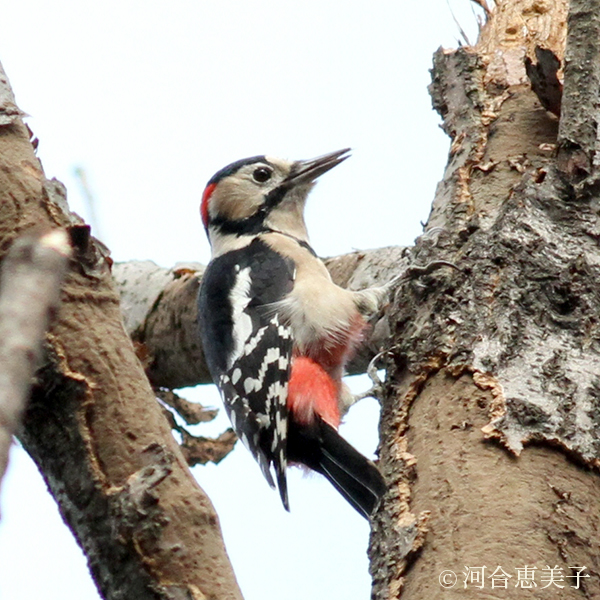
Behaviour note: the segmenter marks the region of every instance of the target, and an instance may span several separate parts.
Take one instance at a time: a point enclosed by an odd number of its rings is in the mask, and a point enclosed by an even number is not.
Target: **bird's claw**
[[[437,237],[446,229],[440,226],[436,226],[431,228],[423,233],[420,237],[421,240],[428,240],[432,241],[437,242]]]
[[[392,290],[398,285],[414,277],[420,277],[442,267],[450,267],[457,270],[461,270],[458,266],[451,262],[443,260],[435,260],[437,261],[432,261],[423,266],[417,265],[412,265],[407,267],[404,272],[394,277],[384,285],[388,290]]]
[[[365,391],[355,396],[355,402],[365,398],[370,397],[382,400],[384,395],[384,382],[379,378],[377,364],[381,357],[387,354],[391,354],[389,350],[383,350],[375,355],[368,365],[366,372],[372,383],[371,387]]]
[[[412,265],[407,268],[404,275],[408,277],[418,277],[429,273],[440,268],[446,266],[458,270],[460,270],[458,266],[451,262],[443,260],[435,260],[437,261],[432,261],[427,264],[423,266],[416,265]]]

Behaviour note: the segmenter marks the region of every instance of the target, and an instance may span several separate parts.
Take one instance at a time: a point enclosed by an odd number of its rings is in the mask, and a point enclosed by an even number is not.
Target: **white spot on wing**
[[[281,350],[277,347],[269,348],[263,359],[262,363],[256,378],[248,377],[244,380],[244,390],[247,394],[253,391],[259,391],[262,387],[263,382],[266,372],[271,364],[277,363],[279,364],[281,360]],[[288,361],[284,356],[284,360]]]
[[[283,420],[281,412],[277,411],[275,415],[275,424],[276,434],[273,438],[271,449],[274,453],[276,451],[280,440],[285,439],[287,432],[287,420]],[[287,386],[283,386],[284,393],[287,393]]]
[[[269,388],[267,392],[268,398],[285,398],[287,394],[287,384],[280,382],[274,382]]]
[[[246,394],[248,394],[255,390],[255,385],[258,391],[260,382],[258,379],[251,378],[249,377],[244,380],[244,390]]]
[[[244,345],[252,333],[252,322],[250,317],[245,311],[251,299],[250,294],[251,279],[250,276],[250,266],[240,270],[237,274],[235,283],[231,290],[230,297],[232,308],[232,314],[234,337],[234,349],[229,361],[229,369],[243,352]]]
[[[243,355],[251,355],[264,336],[268,328],[274,324],[277,328],[277,333],[279,337],[286,340],[290,338],[291,332],[287,326],[281,325],[280,326],[277,314],[274,314],[268,325],[266,325],[257,330],[252,337],[248,339],[243,349]],[[286,368],[287,364],[283,366]]]
[[[268,428],[269,426],[269,419],[267,415],[262,413],[256,413],[256,418],[259,425],[260,426],[264,428]]]
[[[263,337],[266,330],[268,326],[264,326],[256,331],[253,337],[248,340],[244,347],[243,352],[244,355],[251,355]]]

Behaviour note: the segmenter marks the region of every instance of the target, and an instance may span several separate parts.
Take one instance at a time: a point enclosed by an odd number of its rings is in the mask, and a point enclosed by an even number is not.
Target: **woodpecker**
[[[256,459],[270,487],[277,487],[285,509],[289,510],[286,474],[288,464],[303,465],[325,476],[358,512],[368,519],[387,488],[377,467],[338,434],[341,414],[351,395],[342,379],[346,365],[363,338],[371,316],[377,312],[389,294],[385,286],[359,291],[349,291],[333,283],[325,266],[310,245],[304,218],[305,201],[317,178],[349,157],[347,148],[309,160],[289,161],[261,155],[237,161],[218,171],[208,182],[201,199],[201,218],[211,246],[212,258],[203,276],[198,298],[200,330],[208,368],[220,391],[234,430]]]

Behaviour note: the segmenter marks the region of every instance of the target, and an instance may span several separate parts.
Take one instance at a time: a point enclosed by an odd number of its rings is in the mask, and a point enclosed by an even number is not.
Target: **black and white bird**
[[[200,328],[206,360],[237,435],[256,458],[269,485],[278,487],[284,507],[289,510],[286,474],[288,464],[301,464],[324,475],[357,511],[368,519],[387,488],[377,467],[342,438],[337,431],[344,408],[350,403],[351,394],[342,380],[346,364],[362,341],[369,319],[387,298],[389,288],[381,287],[351,292],[333,283],[326,268],[311,247],[304,219],[305,202],[317,178],[348,158],[348,148],[310,160],[289,161],[260,155],[235,162],[218,171],[209,181],[202,196],[201,217],[211,245],[212,258],[204,274],[199,295]]]

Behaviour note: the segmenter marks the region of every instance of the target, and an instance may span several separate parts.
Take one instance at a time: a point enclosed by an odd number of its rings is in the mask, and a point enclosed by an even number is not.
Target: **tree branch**
[[[28,397],[34,372],[39,363],[44,334],[47,328],[51,312],[58,306],[60,287],[71,251],[65,231],[56,230],[39,236],[26,236],[17,240],[12,246],[2,266],[0,285],[0,484],[6,469],[12,437],[18,430]]]
[[[173,389],[211,382],[199,340],[197,312],[197,294],[204,267],[196,263],[189,263],[177,265],[171,269],[162,268],[149,261],[133,261],[113,265],[113,275],[121,296],[121,303],[126,329],[134,341],[138,355],[144,365],[149,378],[154,386]],[[408,266],[409,256],[406,248],[391,247],[367,251],[358,251],[325,260],[335,282],[342,286],[357,289],[384,284]],[[373,323],[370,336],[349,366],[350,373],[365,372],[371,358],[387,344],[390,335],[385,312]]]

